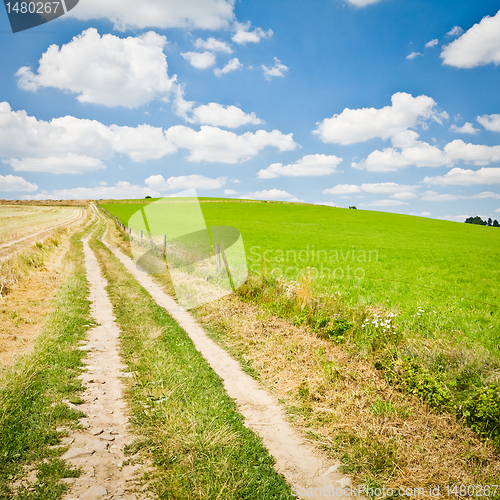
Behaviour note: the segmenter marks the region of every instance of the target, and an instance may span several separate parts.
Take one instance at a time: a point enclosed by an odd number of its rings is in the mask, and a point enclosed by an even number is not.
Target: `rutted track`
[[[339,463],[329,463],[327,459],[317,454],[313,449],[288,422],[283,410],[275,398],[259,386],[255,380],[243,372],[239,364],[228,353],[213,342],[190,314],[181,307],[156,284],[150,276],[138,270],[132,260],[110,244],[105,242],[103,236],[103,242],[113,253],[138,282],[151,296],[156,303],[168,311],[171,315],[188,334],[196,347],[213,369],[223,380],[228,393],[236,402],[240,411],[245,418],[245,424],[263,439],[263,443],[276,460],[276,470],[283,474],[289,483],[296,486],[298,491],[303,488],[318,488],[322,489],[326,486],[341,490],[351,484],[350,478],[338,472]],[[347,498],[340,494],[336,498]]]

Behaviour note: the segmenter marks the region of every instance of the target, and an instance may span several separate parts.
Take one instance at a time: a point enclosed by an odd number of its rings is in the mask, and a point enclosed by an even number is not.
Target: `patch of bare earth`
[[[81,376],[86,389],[82,396],[84,403],[76,407],[87,415],[81,421],[83,430],[71,431],[66,443],[70,447],[62,458],[83,469],[83,474],[78,478],[64,480],[71,484],[71,491],[64,496],[65,500],[75,499],[88,500],[95,499],[134,500],[146,497],[137,491],[136,473],[141,466],[128,464],[124,452],[124,447],[132,442],[133,438],[128,432],[128,419],[126,403],[123,397],[123,379],[125,366],[118,355],[120,331],[114,320],[112,305],[105,290],[107,283],[101,274],[98,263],[88,244],[84,241],[85,264],[90,285],[90,295],[92,315],[99,325],[90,331],[86,340],[79,348],[89,352],[85,360],[86,370]]]
[[[202,322],[220,332],[228,348],[242,355],[258,373],[265,386],[277,397],[285,401],[296,428],[312,437],[308,445],[323,449],[330,457],[341,458],[347,464],[357,484],[366,483],[366,478],[371,476],[388,488],[424,488],[424,497],[429,497],[429,487],[440,486],[443,492],[446,485],[485,485],[500,477],[500,456],[493,446],[478,439],[477,435],[457,421],[453,415],[436,413],[414,397],[401,393],[387,383],[379,372],[367,361],[348,355],[345,350],[329,341],[318,338],[309,329],[296,327],[287,321],[272,316],[232,295],[205,305],[197,310],[197,315]]]

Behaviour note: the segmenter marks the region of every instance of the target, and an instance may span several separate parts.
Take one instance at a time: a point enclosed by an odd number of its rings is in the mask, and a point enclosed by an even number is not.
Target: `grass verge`
[[[91,324],[88,294],[80,235],[76,234],[70,238],[70,247],[65,257],[65,273],[67,278],[55,298],[54,310],[47,318],[41,334],[37,337],[31,350],[19,358],[17,362],[3,373],[0,380],[0,498],[20,500],[54,500],[60,498],[67,487],[59,482],[60,478],[77,476],[79,472],[70,468],[59,458],[66,448],[57,446],[66,432],[61,427],[75,427],[81,413],[70,409],[62,400],[77,400],[77,394],[84,389],[78,377],[83,352],[76,349],[78,340],[83,339],[87,330]]]
[[[292,498],[290,487],[273,468],[274,461],[255,434],[246,428],[233,400],[227,396],[221,379],[209,366],[187,335],[163,308],[159,307],[101,242],[93,240],[90,245],[96,253],[108,283],[107,291],[113,304],[116,320],[122,330],[122,354],[134,378],[128,389],[128,396],[133,416],[131,421],[136,432],[142,436],[135,441],[130,451],[140,451],[154,464],[154,472],[149,475],[150,487],[159,498],[219,499],[279,499]]]

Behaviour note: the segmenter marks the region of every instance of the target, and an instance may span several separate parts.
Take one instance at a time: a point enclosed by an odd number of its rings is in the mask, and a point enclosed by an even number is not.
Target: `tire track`
[[[275,469],[284,475],[288,482],[296,487],[296,491],[305,491],[309,488],[337,490],[339,494],[328,495],[340,499],[357,498],[352,496],[345,496],[342,490],[351,486],[351,478],[337,471],[341,463],[330,463],[316,452],[289,423],[283,410],[276,398],[260,387],[255,380],[243,372],[238,362],[231,357],[227,352],[212,341],[189,313],[181,307],[157,285],[149,275],[137,269],[133,261],[115,247],[106,242],[103,237],[103,242],[154,300],[169,313],[188,334],[199,351],[218,375],[222,378],[227,392],[236,402],[240,412],[245,418],[245,425],[261,437],[265,446],[276,460]],[[307,491],[304,497],[310,496]]]

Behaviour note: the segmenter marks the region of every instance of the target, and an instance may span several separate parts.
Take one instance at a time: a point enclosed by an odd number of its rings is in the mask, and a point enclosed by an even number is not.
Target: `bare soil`
[[[127,431],[128,419],[126,404],[123,398],[124,385],[122,381],[125,367],[118,354],[120,331],[114,320],[112,305],[105,290],[107,283],[101,274],[98,263],[86,240],[84,240],[85,265],[90,286],[91,314],[100,325],[90,330],[87,341],[78,348],[89,352],[86,361],[86,371],[80,375],[86,388],[82,396],[85,402],[76,407],[88,416],[80,421],[84,429],[71,432],[65,443],[70,447],[62,458],[83,469],[83,474],[78,478],[71,478],[66,480],[71,486],[71,491],[64,498],[65,500],[76,499],[87,500],[94,499],[135,500],[145,498],[142,494],[133,492],[139,487],[134,477],[140,465],[127,465],[123,447],[132,442],[133,438]]]

